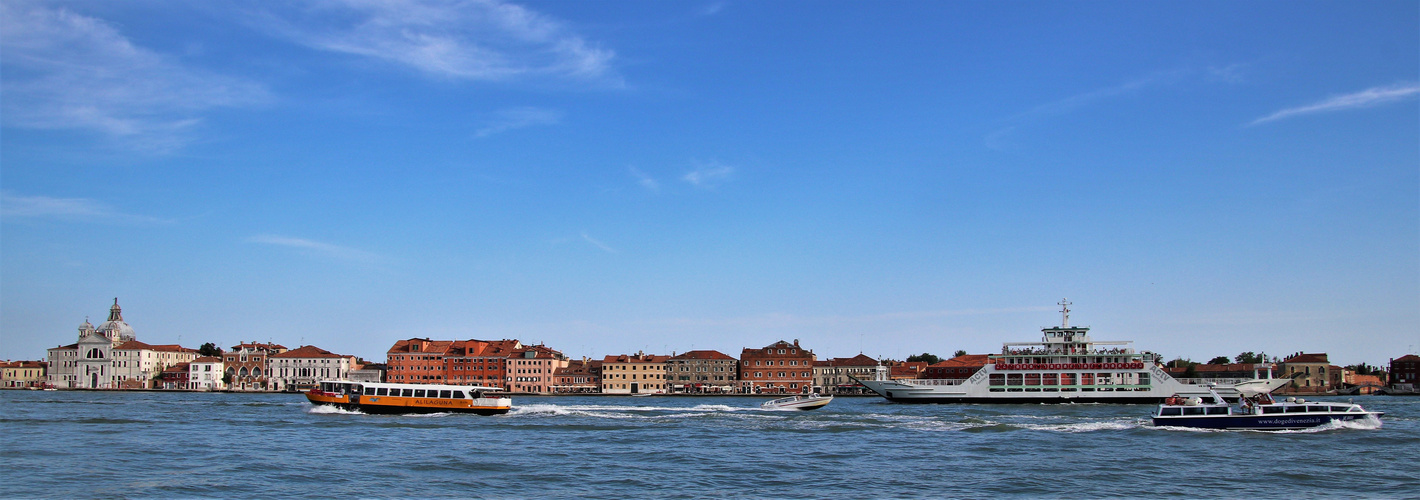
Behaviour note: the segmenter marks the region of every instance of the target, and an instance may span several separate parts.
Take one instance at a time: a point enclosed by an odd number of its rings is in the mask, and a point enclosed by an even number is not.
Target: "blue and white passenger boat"
[[[1152,415],[1152,421],[1154,426],[1244,430],[1291,430],[1317,427],[1328,423],[1368,420],[1379,426],[1383,412],[1369,411],[1354,403],[1312,402],[1292,397],[1284,401],[1275,401],[1266,393],[1242,399],[1237,407],[1229,404],[1215,391],[1211,391],[1209,403],[1201,398],[1176,396],[1168,398]]]

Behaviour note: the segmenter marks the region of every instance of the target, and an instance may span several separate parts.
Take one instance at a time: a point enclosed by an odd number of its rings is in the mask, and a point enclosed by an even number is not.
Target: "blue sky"
[[[1039,327],[1058,324],[1061,297],[1074,301],[1072,322],[1092,326],[1096,340],[1134,340],[1137,348],[1200,360],[1243,352],[1329,352],[1334,364],[1381,363],[1420,347],[1420,8],[1415,2],[495,2],[329,0],[310,2],[0,2],[0,359],[38,359],[48,347],[74,342],[78,323],[102,320],[115,296],[143,342],[229,345],[251,340],[310,345],[378,360],[398,338],[512,338],[545,343],[574,357],[712,349],[728,353],[794,338],[824,357],[997,352],[1002,342],[1037,340]]]

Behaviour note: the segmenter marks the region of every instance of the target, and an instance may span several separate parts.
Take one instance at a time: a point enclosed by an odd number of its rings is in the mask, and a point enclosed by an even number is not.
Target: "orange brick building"
[[[447,383],[445,369],[445,357],[453,346],[454,341],[436,341],[428,339],[413,338],[396,342],[387,352],[387,364],[389,368],[386,379],[392,383],[416,383],[437,384]]]
[[[808,393],[812,390],[815,356],[812,351],[800,347],[797,339],[792,343],[781,340],[768,346],[756,349],[744,348],[740,357],[740,393]]]
[[[472,340],[453,342],[445,357],[447,378],[443,383],[492,387],[508,390],[508,359],[524,347],[518,340],[505,339],[492,341]]]

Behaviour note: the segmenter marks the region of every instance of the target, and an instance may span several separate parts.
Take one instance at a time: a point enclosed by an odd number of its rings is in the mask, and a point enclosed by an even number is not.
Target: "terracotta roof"
[[[1420,361],[1420,356],[1413,354],[1409,354],[1399,358],[1393,359],[1392,362],[1398,361],[1409,362],[1415,362]]]
[[[246,348],[276,350],[286,350],[287,348],[281,345],[273,343],[261,343],[253,342],[251,343],[240,343],[236,346],[231,347],[235,351]]]
[[[832,358],[829,366],[876,366],[878,361],[861,353],[851,358]]]
[[[186,362],[183,362],[167,367],[162,370],[164,372],[177,372],[188,371],[190,363]]]
[[[386,353],[418,353],[425,354],[444,355],[453,345],[455,341],[436,341],[425,338],[414,338],[410,339],[397,341]]]
[[[785,349],[796,348],[806,352],[812,352],[799,345],[797,341],[792,343],[782,340],[780,340],[772,344],[759,348],[744,348],[743,351],[748,352],[756,351],[764,349]]]
[[[492,340],[481,340],[471,339],[464,341],[454,341],[445,355],[452,356],[504,357],[506,357],[523,347],[520,341],[514,339]]]
[[[1193,367],[1195,372],[1249,372],[1255,369],[1262,370],[1266,370],[1269,365],[1249,363],[1233,363],[1229,364],[1216,365],[1212,364],[1198,364]]]
[[[219,362],[223,361],[219,358],[210,356],[204,356],[193,360],[192,363],[206,363]]]
[[[304,346],[299,348],[276,354],[269,356],[272,358],[345,358],[349,356],[340,355],[314,346]]]
[[[665,355],[647,355],[643,354],[637,355],[609,355],[604,358],[603,363],[663,363],[671,358]]]
[[[969,355],[960,356],[940,361],[929,366],[937,368],[950,367],[981,367],[988,364],[988,355],[981,354],[977,355],[967,354]]]
[[[1326,353],[1300,353],[1287,358],[1282,363],[1329,363]]]
[[[65,346],[58,346],[54,348],[49,348],[52,349],[77,349],[78,345],[77,343],[76,343]]]
[[[153,346],[136,340],[129,340],[113,348],[116,350],[142,350],[146,349],[151,350]]]
[[[675,356],[669,359],[706,359],[729,360],[733,361],[735,358],[729,356],[714,350],[693,350]]]
[[[530,359],[555,359],[564,358],[563,354],[559,351],[540,345],[534,346],[525,346],[513,350],[508,356],[509,358]],[[533,358],[527,358],[526,353],[531,352],[535,353]]]

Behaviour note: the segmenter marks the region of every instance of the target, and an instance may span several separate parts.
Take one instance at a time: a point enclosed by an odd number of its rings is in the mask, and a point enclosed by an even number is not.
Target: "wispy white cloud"
[[[660,186],[659,182],[655,179],[634,167],[628,167],[629,172],[636,180],[639,185],[648,190],[654,192],[659,192]]]
[[[537,126],[557,125],[562,119],[562,112],[555,110],[532,107],[518,107],[501,110],[484,126],[475,132],[475,136],[481,138],[511,130]]]
[[[1420,83],[1404,83],[1395,85],[1380,87],[1375,87],[1358,92],[1344,95],[1334,96],[1312,104],[1290,108],[1283,109],[1252,121],[1250,126],[1300,115],[1369,107],[1402,100],[1420,95]]]
[[[619,253],[617,250],[605,244],[598,240],[593,238],[585,231],[583,231],[580,236],[586,242],[597,248],[606,252],[614,254]]]
[[[727,6],[726,2],[712,2],[699,9],[698,13],[702,16],[710,16],[715,15],[722,11]]]
[[[255,25],[274,34],[315,49],[368,57],[403,65],[434,76],[464,80],[507,81],[530,77],[552,77],[608,83],[620,83],[611,65],[615,53],[592,44],[556,20],[523,7],[494,0],[324,0],[304,8],[277,6],[259,15]]]
[[[244,79],[214,74],[182,65],[174,59],[136,45],[113,26],[97,18],[30,2],[0,2],[0,44],[6,56],[0,62],[0,80],[4,86],[3,123],[8,126],[42,129],[74,129],[95,131],[122,141],[128,147],[162,153],[176,149],[190,141],[193,127],[201,122],[201,112],[212,108],[242,106],[263,102],[269,98],[264,87]]]
[[[1156,72],[1117,84],[1073,95],[1036,106],[1030,109],[1005,118],[999,126],[983,137],[983,142],[986,147],[995,150],[1010,150],[1015,144],[1014,137],[1029,125],[1045,121],[1053,117],[1069,114],[1081,109],[1107,102],[1112,99],[1137,93],[1149,89],[1174,84],[1191,76],[1196,78],[1196,70],[1185,68]],[[1221,68],[1210,68],[1208,79],[1216,81],[1224,81],[1230,75],[1236,75],[1240,69],[1238,65]]]
[[[304,250],[320,256],[346,261],[370,264],[380,260],[380,256],[374,253],[353,248],[305,239],[275,235],[257,235],[247,239],[249,242]]]
[[[61,198],[41,196],[29,196],[19,195],[9,192],[0,192],[0,216],[12,219],[54,219],[70,221],[102,223],[166,223],[170,221],[152,217],[124,213],[96,200],[83,198]]]
[[[694,186],[702,188],[711,188],[730,180],[735,170],[734,168],[716,161],[698,163],[693,170],[682,176],[682,180],[686,181]]]

